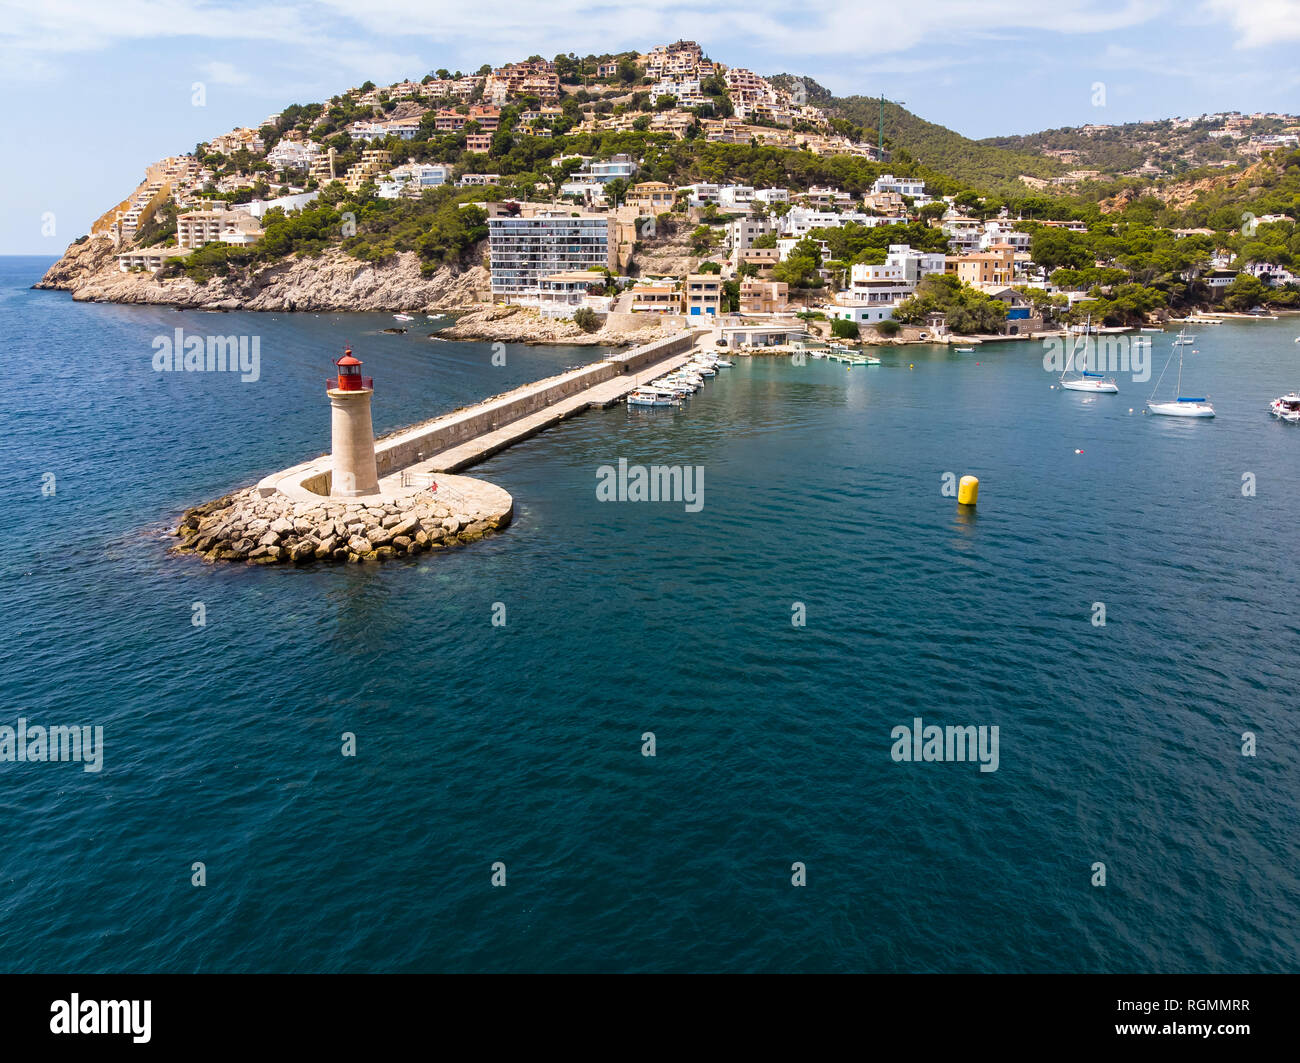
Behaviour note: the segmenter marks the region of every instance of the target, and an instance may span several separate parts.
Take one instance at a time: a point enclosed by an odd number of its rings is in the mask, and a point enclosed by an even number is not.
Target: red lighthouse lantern
[[[332,390],[347,391],[359,391],[372,388],[373,379],[360,376],[360,368],[364,363],[352,355],[351,348],[346,348],[343,356],[334,362],[338,370],[337,378],[328,382]]]

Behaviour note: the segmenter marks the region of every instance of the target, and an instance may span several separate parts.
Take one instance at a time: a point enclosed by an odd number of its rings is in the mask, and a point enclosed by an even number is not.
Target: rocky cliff
[[[429,277],[422,276],[418,256],[407,251],[377,264],[364,263],[335,248],[313,258],[292,258],[250,270],[235,270],[201,284],[185,277],[160,280],[150,273],[123,273],[117,268],[117,247],[109,236],[97,236],[70,247],[35,287],[70,291],[76,300],[190,306],[208,309],[271,311],[445,311],[470,307],[489,286],[488,272],[479,265],[465,270],[441,269]]]

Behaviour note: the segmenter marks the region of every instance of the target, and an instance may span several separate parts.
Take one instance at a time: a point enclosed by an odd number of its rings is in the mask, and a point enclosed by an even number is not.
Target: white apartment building
[[[214,204],[212,209],[191,212],[177,216],[177,246],[188,249],[195,249],[212,242],[223,241],[223,233],[237,234],[256,231],[260,237],[260,225],[247,211],[230,209],[224,204]],[[233,238],[223,242],[242,242]]]
[[[890,245],[884,265],[855,264],[851,267],[849,288],[846,294],[851,300],[879,303],[910,296],[923,276],[945,273],[946,254],[940,253],[915,251],[908,245]]]
[[[753,248],[755,240],[762,236],[775,231],[775,227],[771,220],[746,217],[733,220],[728,226],[728,236],[733,265],[738,266],[741,254]]]
[[[311,141],[299,142],[280,140],[267,155],[267,162],[277,169],[309,169],[321,151],[319,144]]]
[[[488,220],[491,264],[491,287],[493,295],[513,301],[522,296],[536,297],[542,278],[558,274],[584,271],[591,267],[610,268],[614,265],[608,216],[555,211],[541,213],[532,217],[508,217],[492,218]]]
[[[560,195],[574,195],[597,202],[603,202],[605,197],[603,186],[616,179],[630,180],[638,168],[637,162],[628,155],[620,154],[604,160],[586,159],[581,167],[559,189]]]
[[[419,118],[384,121],[363,121],[355,123],[351,129],[351,135],[354,139],[369,143],[393,137],[408,141],[415,139],[419,132]]]
[[[599,183],[606,183],[618,178],[630,180],[637,170],[639,164],[628,154],[618,154],[604,160],[590,160],[584,168],[586,173]]]
[[[170,259],[188,254],[187,249],[175,247],[150,247],[121,253],[117,256],[120,272],[129,272],[136,269],[156,271]]]
[[[983,230],[982,223],[977,219],[964,217],[951,210],[943,219],[941,226],[948,238],[950,249],[955,253],[976,252],[980,246],[980,240]]]
[[[418,198],[424,189],[437,187],[447,183],[451,179],[452,168],[444,164],[429,164],[410,162],[394,168],[386,175],[386,179],[377,183],[377,190],[380,198]]]
[[[661,96],[667,95],[675,98],[679,107],[695,107],[702,106],[709,102],[709,98],[702,92],[700,80],[694,78],[685,78],[681,79],[665,79],[657,82],[650,88],[651,100],[656,100]]]

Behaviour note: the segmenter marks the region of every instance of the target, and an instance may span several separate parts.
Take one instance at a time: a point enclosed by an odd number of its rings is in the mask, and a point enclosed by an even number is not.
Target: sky
[[[0,211],[0,254],[58,254],[97,217],[131,192],[149,163],[239,126],[256,125],[288,104],[321,101],[370,79],[380,85],[444,68],[467,72],[540,54],[640,51],[681,38],[697,40],[711,58],[763,74],[787,72],[811,76],[838,94],[887,95],[920,116],[976,138],[1090,123],[1117,123],[1230,110],[1300,112],[1300,0],[824,0],[814,5],[766,0],[660,0],[648,5],[582,0],[444,2],[440,0],[0,0],[0,145],[5,163]]]

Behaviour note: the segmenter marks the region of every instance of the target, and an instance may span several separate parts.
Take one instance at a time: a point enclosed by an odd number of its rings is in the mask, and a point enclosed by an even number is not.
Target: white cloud
[[[1205,0],[1203,10],[1209,17],[1229,21],[1237,33],[1236,45],[1240,48],[1253,48],[1300,40],[1300,0]]]
[[[248,74],[229,63],[221,61],[211,61],[201,65],[201,69],[207,81],[217,85],[240,86],[247,85],[251,79]]]
[[[276,65],[318,67],[310,80],[387,79],[416,75],[433,66],[459,64],[465,68],[556,51],[599,52],[645,47],[682,36],[698,40],[713,55],[767,72],[823,61],[830,82],[850,68],[855,85],[878,75],[919,73],[981,54],[981,44],[995,49],[1046,33],[1079,38],[1081,53],[1117,66],[1128,49],[1107,44],[1106,34],[1151,38],[1163,18],[1231,25],[1240,48],[1300,39],[1300,0],[1201,0],[1200,6],[1186,11],[1170,0],[1062,0],[1026,5],[1023,0],[828,0],[798,7],[787,0],[657,0],[652,21],[642,8],[599,0],[551,0],[543,6],[488,0],[472,4],[433,0],[301,0],[287,5],[271,0],[89,0],[0,0],[0,69],[34,78],[48,77],[67,64],[67,54],[190,37],[209,43],[234,42],[277,47]],[[231,62],[209,62],[210,79],[219,84],[246,87],[253,78]]]

